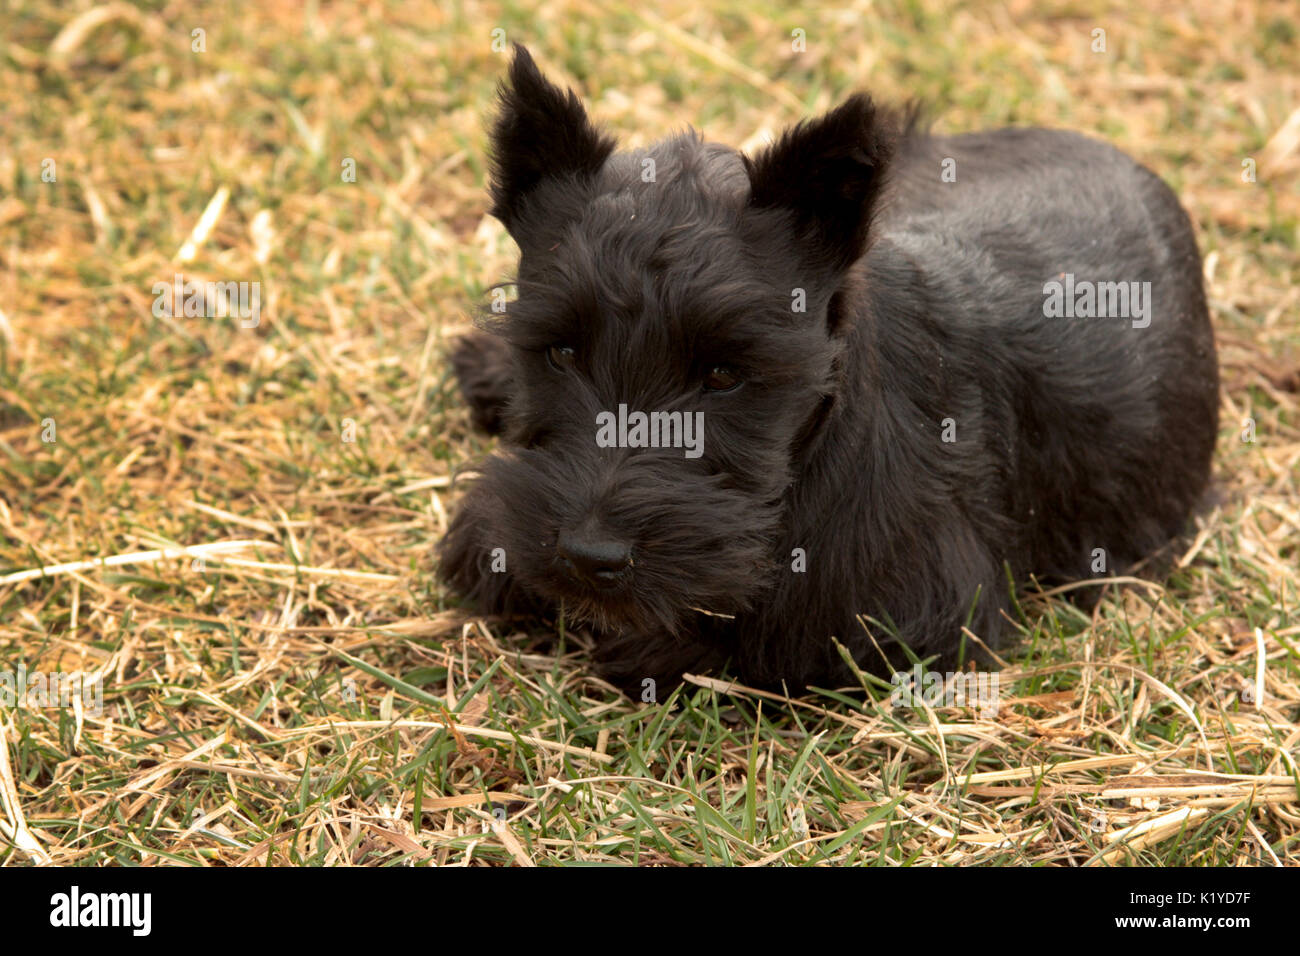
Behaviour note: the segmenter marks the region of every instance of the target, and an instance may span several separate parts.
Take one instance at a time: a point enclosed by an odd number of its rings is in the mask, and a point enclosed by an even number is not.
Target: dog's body
[[[1217,366],[1194,236],[1175,195],[1154,175],[1111,147],[1068,133],[1014,129],[941,139],[903,128],[861,96],[792,131],[754,160],[687,134],[626,154],[590,127],[578,101],[547,84],[521,49],[495,130],[494,211],[520,243],[519,299],[487,335],[468,338],[452,358],[479,424],[505,430],[506,445],[468,494],[441,548],[440,575],[486,613],[563,606],[596,626],[603,672],[626,688],[731,660],[742,679],[763,684],[842,683],[849,675],[832,638],[877,672],[902,662],[899,646],[955,664],[964,626],[992,646],[1006,628],[1007,576],[1070,579],[1115,573],[1179,533],[1206,485],[1217,426]],[[620,408],[703,413],[704,446],[695,460],[672,448],[600,447],[596,421]],[[1084,317],[1091,283],[1141,283],[1120,316]]]

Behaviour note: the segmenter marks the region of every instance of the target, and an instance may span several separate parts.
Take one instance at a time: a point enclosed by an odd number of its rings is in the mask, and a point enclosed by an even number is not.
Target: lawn
[[[1300,32],[1293,3],[885,0],[796,9],[767,0],[625,4],[594,0],[496,4],[466,2],[105,4],[10,0],[0,14],[0,676],[83,673],[100,682],[102,698],[64,707],[0,706],[0,865],[367,865],[764,864],[781,865],[1300,865]],[[863,87],[884,100],[921,99],[943,133],[1019,123],[1071,128],[1107,139],[1159,172],[1183,197],[1200,239],[1224,378],[1215,503],[1166,557],[1169,573],[1111,582],[1092,613],[1034,587],[1022,591],[995,712],[944,706],[891,707],[888,684],[766,692],[703,676],[656,704],[625,699],[593,674],[584,630],[473,618],[434,581],[434,550],[473,462],[494,444],[471,429],[444,356],[492,285],[511,275],[517,250],[486,209],[484,125],[513,40],[527,43],[545,71],[580,90],[595,118],[632,144],[692,125],[718,141],[750,147]],[[251,312],[210,318],[159,305],[183,283],[248,283]]]

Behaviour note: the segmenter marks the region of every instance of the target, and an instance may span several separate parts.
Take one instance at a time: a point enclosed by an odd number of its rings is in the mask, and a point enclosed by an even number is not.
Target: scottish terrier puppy
[[[884,673],[913,655],[953,667],[1009,631],[1010,580],[1109,577],[1178,535],[1206,486],[1217,429],[1218,371],[1196,240],[1175,194],[1154,174],[1112,147],[1069,132],[1015,128],[943,138],[857,94],[823,117],[796,125],[753,158],[688,132],[624,153],[590,122],[578,98],[546,81],[525,49],[517,47],[492,133],[491,208],[520,246],[516,299],[458,345],[451,359],[477,424],[504,437],[463,501],[440,547],[440,578],[483,613],[554,613],[591,625],[603,674],[628,690],[725,664],[745,682],[798,689],[853,680],[838,643],[865,669]]]

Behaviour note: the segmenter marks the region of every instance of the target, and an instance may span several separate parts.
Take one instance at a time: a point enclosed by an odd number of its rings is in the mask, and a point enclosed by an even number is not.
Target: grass
[[[1158,4],[892,1],[793,12],[773,2],[623,4],[559,0],[544,5],[251,3],[111,5],[95,27],[90,4],[11,1],[0,10],[0,673],[83,671],[103,677],[103,714],[77,709],[0,709],[0,864],[364,865],[763,864],[1300,865],[1300,342],[1299,37],[1288,2]],[[1108,591],[1090,616],[1052,594],[1025,592],[995,716],[959,707],[891,708],[887,686],[806,690],[789,699],[702,677],[657,705],[625,700],[591,674],[585,633],[529,631],[467,617],[434,582],[432,548],[459,496],[452,476],[491,445],[472,432],[449,379],[443,352],[489,284],[512,272],[515,250],[485,209],[483,121],[505,59],[492,45],[495,28],[528,43],[546,69],[581,88],[597,118],[633,143],[691,123],[720,141],[748,145],[857,88],[934,104],[941,132],[1018,122],[1075,128],[1107,138],[1159,171],[1180,191],[1199,231],[1223,369],[1223,425],[1215,471],[1222,502],[1177,549],[1169,577]],[[154,315],[154,287],[175,277],[262,283],[260,322]],[[229,196],[188,260],[181,247],[222,190]],[[1093,29],[1106,29],[1107,53],[1091,51]],[[791,52],[794,29],[805,31],[807,52]]]

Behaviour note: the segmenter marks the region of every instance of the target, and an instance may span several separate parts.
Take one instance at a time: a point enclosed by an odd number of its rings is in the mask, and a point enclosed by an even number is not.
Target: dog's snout
[[[565,533],[560,536],[557,546],[557,554],[561,561],[571,573],[589,584],[600,586],[609,586],[615,583],[632,564],[631,549],[627,543],[608,536],[596,534]]]

